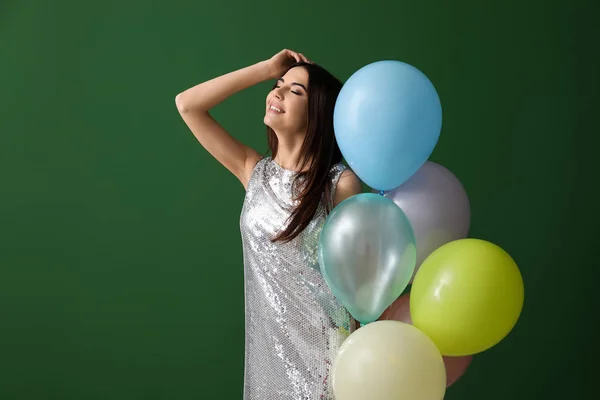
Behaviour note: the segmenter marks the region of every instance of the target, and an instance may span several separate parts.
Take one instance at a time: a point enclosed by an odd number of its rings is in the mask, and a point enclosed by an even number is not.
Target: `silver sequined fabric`
[[[283,168],[268,157],[258,162],[253,171],[247,189],[240,220],[244,259],[245,291],[245,355],[244,400],[334,400],[331,384],[331,368],[339,347],[343,341],[355,328],[355,321],[330,291],[320,272],[318,261],[318,237],[326,217],[325,204],[322,204],[309,226],[298,236],[289,243],[271,242],[271,238],[284,226],[294,204],[292,195],[295,172]],[[334,190],[344,168],[343,163],[332,167],[330,175]]]

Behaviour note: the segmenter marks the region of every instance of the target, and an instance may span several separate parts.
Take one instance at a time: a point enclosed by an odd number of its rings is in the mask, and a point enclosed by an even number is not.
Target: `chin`
[[[264,117],[263,121],[266,126],[270,128],[275,132],[278,137],[283,136],[283,137],[290,136],[288,137],[296,136],[293,132],[300,132],[303,130],[286,123],[289,121],[284,121],[278,118],[273,118],[268,114]]]
[[[263,121],[266,126],[274,130],[279,130],[283,128],[280,123],[279,125],[277,122],[278,121],[273,121],[273,120],[268,114],[264,117]]]

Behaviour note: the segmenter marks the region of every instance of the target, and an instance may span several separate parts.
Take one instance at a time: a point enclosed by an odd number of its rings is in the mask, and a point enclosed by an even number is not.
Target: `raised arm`
[[[267,61],[255,64],[196,85],[177,95],[175,100],[177,108],[184,121],[201,145],[226,168],[236,176],[246,188],[253,167],[261,157],[256,151],[242,143],[227,132],[209,113],[211,109],[232,95],[240,91],[263,81],[273,78]]]
[[[264,81],[279,78],[286,64],[304,58],[300,54],[287,50],[283,50],[268,60],[257,63],[212,79],[192,87],[177,95],[175,99],[177,108],[185,123],[203,147],[225,167],[237,177],[246,189],[252,169],[261,157],[258,152],[242,143],[227,132],[209,113],[211,109],[232,95],[242,90]]]

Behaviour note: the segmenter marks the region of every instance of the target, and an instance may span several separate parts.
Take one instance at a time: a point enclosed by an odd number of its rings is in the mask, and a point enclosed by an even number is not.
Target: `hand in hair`
[[[271,79],[277,79],[281,77],[293,63],[300,62],[311,63],[303,54],[288,49],[284,49],[270,58],[267,62],[270,68],[271,74]]]

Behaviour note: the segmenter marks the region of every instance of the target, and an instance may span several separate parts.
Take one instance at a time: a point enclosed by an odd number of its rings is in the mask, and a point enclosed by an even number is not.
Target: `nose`
[[[281,92],[282,90],[281,88],[277,88],[274,93],[274,96],[279,100],[283,100],[283,93]]]

